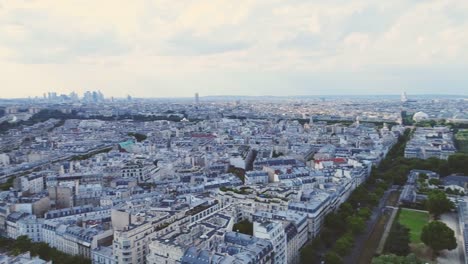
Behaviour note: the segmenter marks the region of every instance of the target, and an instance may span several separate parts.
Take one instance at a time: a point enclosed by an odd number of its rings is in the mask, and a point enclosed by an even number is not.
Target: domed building
[[[415,113],[413,117],[413,120],[417,122],[429,119],[429,115],[421,111],[416,113]]]

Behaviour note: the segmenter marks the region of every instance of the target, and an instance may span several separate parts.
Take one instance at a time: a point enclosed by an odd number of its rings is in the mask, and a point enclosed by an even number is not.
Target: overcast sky
[[[136,0],[0,0],[0,98],[38,96],[48,91],[65,93],[99,89],[107,96],[162,97],[203,95],[277,95],[400,94],[403,90],[410,94],[436,93],[468,95],[468,0],[394,0],[388,1],[366,0],[234,0],[185,1],[181,0],[140,1]]]

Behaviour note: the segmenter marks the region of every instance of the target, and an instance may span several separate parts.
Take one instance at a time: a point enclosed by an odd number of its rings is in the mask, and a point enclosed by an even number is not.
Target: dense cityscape
[[[468,0],[345,0],[174,0],[65,0],[0,0],[0,264],[468,264]]]
[[[418,244],[412,237],[395,249],[396,226],[404,225],[403,212],[418,212],[427,218],[434,213],[429,205],[434,191],[453,202],[453,209],[435,213],[456,232],[456,249],[438,255],[441,263],[466,262],[468,230],[465,226],[468,199],[464,198],[468,187],[466,146],[466,130],[468,119],[468,101],[462,97],[409,96],[351,97],[204,97],[196,93],[193,98],[144,99],[138,98],[107,98],[99,91],[61,95],[51,92],[39,98],[1,100],[0,178],[2,182],[0,196],[0,231],[3,237],[2,263],[87,263],[106,264],[129,263],[141,264],[178,263],[371,263],[398,263],[380,261],[375,256],[394,257],[407,255],[417,261],[428,261],[423,249],[414,249],[413,245],[430,248],[430,243]],[[56,251],[33,251],[37,245]]]

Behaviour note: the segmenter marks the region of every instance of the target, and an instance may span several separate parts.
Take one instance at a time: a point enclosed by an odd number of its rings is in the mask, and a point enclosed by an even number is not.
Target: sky
[[[468,0],[395,0],[387,1],[365,0],[176,0],[65,0],[0,0],[0,98],[39,96],[49,91],[67,94],[74,90],[80,94],[88,90],[100,90],[107,96],[123,97],[129,94],[135,97],[191,97],[196,91],[201,95],[262,95],[285,96],[291,95],[398,94],[405,90],[408,94],[455,94],[468,95]]]

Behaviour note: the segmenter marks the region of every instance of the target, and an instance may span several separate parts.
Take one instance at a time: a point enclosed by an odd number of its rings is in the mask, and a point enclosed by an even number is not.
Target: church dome
[[[419,121],[426,120],[429,118],[428,114],[425,113],[421,111],[416,113],[415,113],[413,117],[413,120],[417,122]]]

